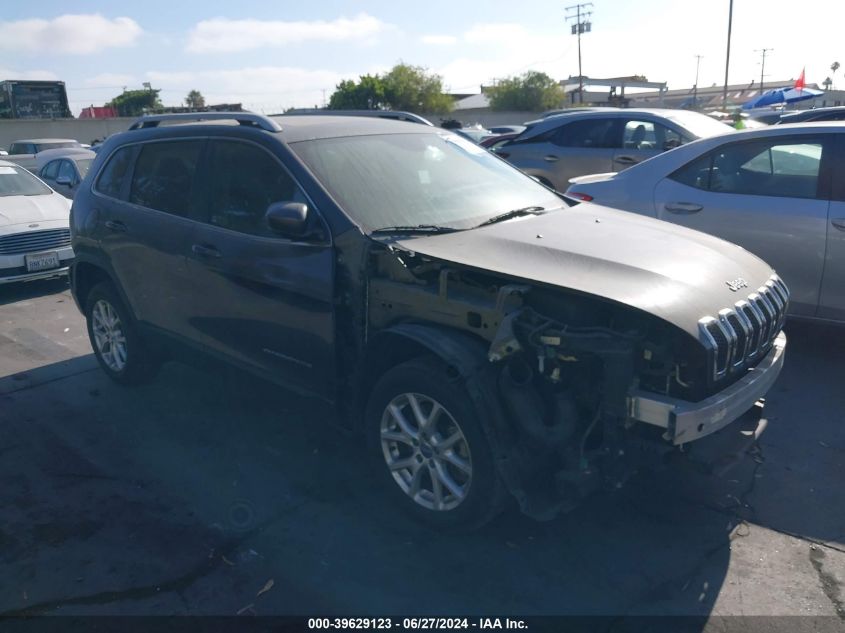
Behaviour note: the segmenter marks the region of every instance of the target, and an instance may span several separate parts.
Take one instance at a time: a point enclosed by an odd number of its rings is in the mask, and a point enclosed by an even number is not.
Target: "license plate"
[[[26,267],[28,272],[35,272],[58,268],[60,265],[60,260],[57,252],[45,252],[47,253],[42,253],[27,255],[25,257]]]

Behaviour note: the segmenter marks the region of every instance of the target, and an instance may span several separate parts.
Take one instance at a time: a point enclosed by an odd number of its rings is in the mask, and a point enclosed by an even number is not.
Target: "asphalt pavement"
[[[140,388],[117,387],[96,366],[81,317],[63,280],[0,287],[0,609],[0,616],[41,614],[114,615],[279,615],[500,614],[521,615],[709,615],[722,631],[733,616],[818,616],[819,620],[795,619],[791,630],[845,626],[845,335],[838,328],[789,323],[786,367],[767,402],[768,429],[756,449],[723,478],[707,477],[682,468],[634,477],[621,492],[599,494],[574,511],[549,522],[538,523],[511,510],[475,534],[443,535],[421,528],[391,509],[375,491],[360,440],[338,431],[326,406],[222,366],[166,364],[156,382]]]

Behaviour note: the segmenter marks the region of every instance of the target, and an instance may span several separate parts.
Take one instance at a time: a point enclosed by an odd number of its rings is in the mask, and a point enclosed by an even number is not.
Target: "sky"
[[[180,105],[189,91],[197,88],[209,103],[242,103],[246,109],[270,113],[288,108],[321,106],[340,80],[387,71],[399,61],[423,67],[442,76],[448,92],[475,93],[495,80],[537,69],[561,80],[578,74],[577,37],[572,36],[565,8],[577,0],[511,0],[406,2],[322,0],[315,2],[240,0],[145,0],[138,2],[41,0],[37,3],[5,2],[0,17],[0,79],[60,79],[66,83],[73,113],[88,105],[102,105],[124,89],[141,88],[144,81],[159,89],[164,105]],[[670,89],[691,87],[695,80],[697,55],[701,55],[698,86],[722,85],[724,78],[729,0],[595,0],[590,8],[592,31],[582,37],[582,72],[589,77],[644,75],[651,81],[667,81]],[[840,37],[845,24],[845,4],[839,0],[734,0],[730,83],[759,82],[761,49],[768,48],[765,67],[766,81],[796,78],[805,66],[807,83],[820,83],[831,74],[832,61],[845,62],[845,45]],[[845,67],[832,76],[835,86],[845,89]]]

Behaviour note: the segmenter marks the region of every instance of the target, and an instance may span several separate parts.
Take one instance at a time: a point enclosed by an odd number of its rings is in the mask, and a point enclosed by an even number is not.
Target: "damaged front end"
[[[471,335],[482,344],[486,354],[464,375],[469,395],[484,414],[484,426],[503,480],[526,514],[544,519],[577,504],[583,497],[600,488],[619,488],[644,462],[657,463],[676,450],[665,426],[632,416],[632,394],[640,394],[643,404],[649,394],[667,401],[694,402],[711,396],[706,352],[691,336],[647,313],[602,298],[495,275],[379,244],[371,252],[367,299],[367,326],[369,335],[410,324],[438,327]]]

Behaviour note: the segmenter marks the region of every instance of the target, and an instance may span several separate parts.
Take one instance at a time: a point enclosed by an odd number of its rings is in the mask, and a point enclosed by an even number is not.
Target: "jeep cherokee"
[[[759,404],[782,368],[785,345],[783,326],[789,291],[768,265],[738,246],[681,227],[588,204],[570,208],[558,195],[480,147],[444,129],[372,118],[315,116],[269,118],[245,113],[148,116],[106,142],[74,200],[71,221],[76,260],[71,271],[74,298],[86,317],[92,345],[102,370],[119,384],[148,381],[167,354],[184,346],[221,358],[288,387],[336,404],[347,424],[360,431],[388,495],[423,520],[442,527],[478,525],[493,516],[512,497],[529,516],[548,517],[602,487],[617,487],[638,468],[717,438],[752,442],[765,426]]]

